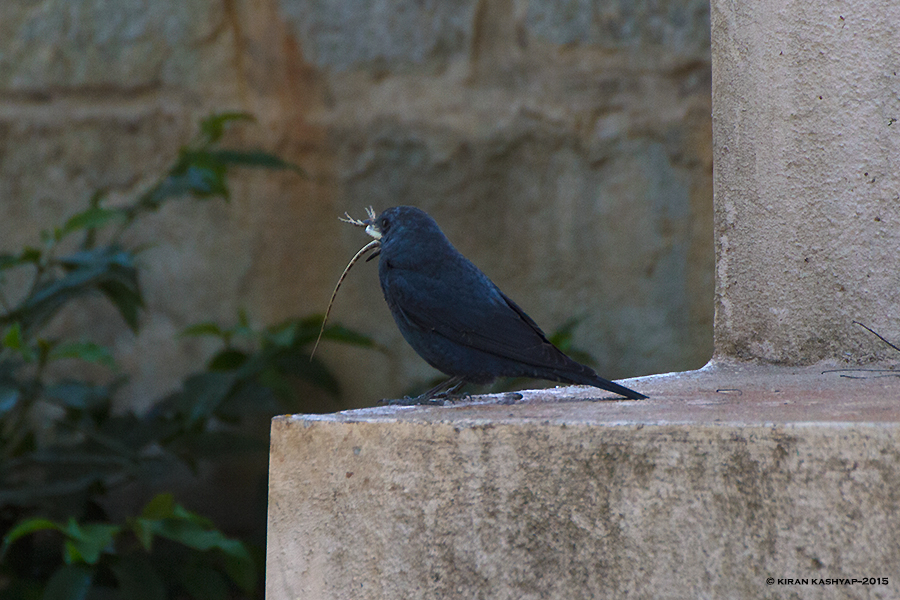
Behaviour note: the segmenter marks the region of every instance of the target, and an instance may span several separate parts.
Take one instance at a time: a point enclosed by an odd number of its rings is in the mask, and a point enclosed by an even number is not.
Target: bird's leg
[[[463,386],[467,382],[460,376],[455,376],[429,390],[422,395],[427,399],[434,397],[446,397],[451,396]]]
[[[453,394],[467,382],[460,376],[454,376],[444,381],[418,396],[412,398],[408,397],[401,399],[384,400],[385,404],[392,405],[407,405],[442,404],[442,399]]]

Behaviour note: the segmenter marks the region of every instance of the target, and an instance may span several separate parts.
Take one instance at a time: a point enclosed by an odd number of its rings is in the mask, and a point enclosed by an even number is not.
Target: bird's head
[[[366,263],[380,254],[390,258],[392,262],[398,265],[403,264],[427,263],[439,260],[445,255],[444,250],[448,248],[454,253],[456,252],[436,223],[426,212],[411,206],[399,206],[387,209],[377,215],[371,207],[367,209],[369,219],[361,220],[345,215],[342,221],[360,227],[364,227],[367,234],[374,238],[361,252],[377,249],[366,259]]]
[[[410,206],[400,206],[387,209],[375,217],[374,212],[370,213],[370,218],[363,221],[366,226],[366,233],[380,242],[380,252],[388,256],[414,251],[423,252],[427,255],[428,251],[435,243],[444,244],[448,242],[435,221],[426,213],[418,208]]]

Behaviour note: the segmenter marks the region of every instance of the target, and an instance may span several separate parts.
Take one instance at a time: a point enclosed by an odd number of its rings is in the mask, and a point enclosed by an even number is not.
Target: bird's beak
[[[364,221],[366,225],[365,232],[369,235],[377,240],[381,240],[382,236],[382,233],[375,223],[373,218],[372,220],[371,218]]]
[[[365,225],[365,232],[376,240],[369,244],[375,244],[376,249],[366,260],[367,263],[381,254],[381,241],[383,234],[376,222],[376,215],[373,209],[370,206],[367,210],[369,218],[361,222]]]
[[[348,269],[362,254],[376,248],[376,251],[366,259],[366,263],[379,255],[381,250],[381,240],[384,234],[376,224],[376,214],[371,206],[366,209],[369,218],[365,220],[354,219],[346,212],[344,217],[338,220],[359,227],[365,227],[366,233],[375,239],[364,247],[351,261],[347,268]],[[346,269],[341,278],[347,273]],[[339,280],[338,286],[341,284]]]

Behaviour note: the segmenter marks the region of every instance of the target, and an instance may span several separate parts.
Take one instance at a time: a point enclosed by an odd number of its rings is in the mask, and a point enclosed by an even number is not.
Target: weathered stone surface
[[[712,365],[699,372],[630,380],[627,385],[650,394],[651,400],[622,402],[574,401],[597,396],[585,388],[530,393],[512,405],[489,401],[435,408],[378,408],[327,415],[286,416],[273,420],[270,480],[267,598],[513,598],[689,598],[816,597],[895,597],[894,574],[900,566],[900,515],[897,511],[900,456],[900,379],[859,372],[860,379],[847,379],[819,368],[789,369]],[[766,578],[838,578],[889,577],[889,585],[817,586],[767,585]]]
[[[550,2],[542,0],[530,0],[528,4],[526,23],[529,31],[556,44],[587,44],[606,49],[622,50],[632,48],[664,47],[667,52],[681,60],[690,59],[706,61],[709,55],[709,4],[701,0],[674,1],[618,0],[603,2],[584,0],[564,2]]]
[[[214,52],[201,54],[197,50],[213,47],[212,39],[224,30],[222,3],[205,0],[189,0],[178,2],[148,2],[141,0],[49,0],[41,2],[6,2],[0,10],[0,90],[31,93],[39,96],[57,94],[61,89],[82,88],[100,89],[114,95],[166,85],[191,87],[200,80],[208,86],[215,83],[214,75],[228,65],[221,60],[228,55]]]
[[[717,350],[725,355],[795,364],[840,356],[862,361],[892,358],[897,352],[852,322],[861,321],[889,339],[900,340],[900,322],[895,311],[900,302],[897,260],[900,243],[900,144],[900,86],[897,21],[900,17],[900,4],[876,1],[858,3],[840,12],[825,4],[816,4],[815,19],[785,18],[784,6],[776,2],[742,6],[713,2],[715,27],[721,31],[713,70],[716,142]]]
[[[295,0],[281,0],[280,5],[284,15],[294,28],[297,38],[303,42],[304,52],[308,60],[320,68],[341,70],[353,67],[379,68],[392,71],[407,64],[442,63],[451,55],[465,51],[471,40],[471,26],[478,3],[473,0],[427,0],[420,2],[398,2],[391,0],[368,0],[350,3],[339,0],[315,0],[311,2]]]

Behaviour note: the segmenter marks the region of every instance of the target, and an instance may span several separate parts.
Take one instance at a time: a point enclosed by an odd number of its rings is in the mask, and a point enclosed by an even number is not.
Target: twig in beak
[[[367,207],[366,211],[369,218],[369,222],[355,219],[350,216],[349,213],[345,213],[344,217],[338,219],[341,221],[359,227],[366,227],[375,219],[376,215],[372,206]]]
[[[376,239],[371,241],[358,251],[355,256],[351,259],[341,275],[334,289],[330,300],[328,304],[321,328],[310,356],[310,362],[312,360],[323,334],[328,318],[339,288],[350,269],[360,258],[373,249],[380,246],[380,241]],[[348,220],[340,219],[358,226],[360,224],[365,227],[365,223],[359,222],[352,219],[347,215]]]

